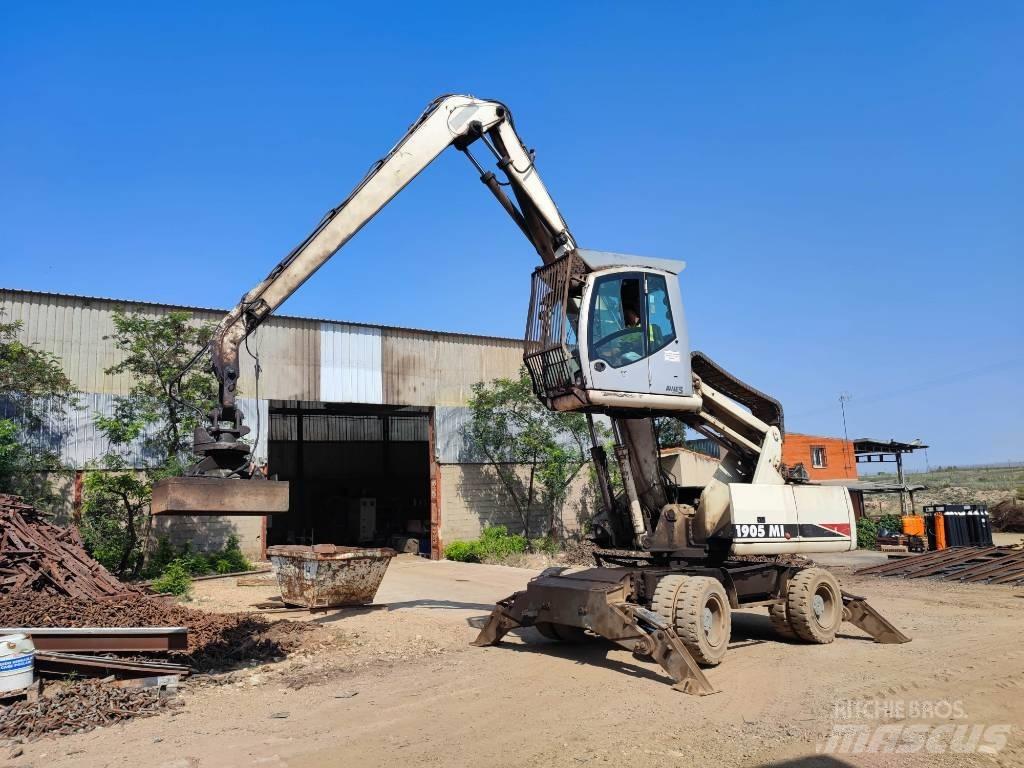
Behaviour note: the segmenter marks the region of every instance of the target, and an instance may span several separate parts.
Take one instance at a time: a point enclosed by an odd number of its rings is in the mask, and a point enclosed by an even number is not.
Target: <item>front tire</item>
[[[727,650],[731,632],[731,610],[725,590],[719,581],[709,577],[669,575],[659,581],[652,603],[653,609],[673,626],[681,641],[699,663],[706,666],[715,666],[721,662]]]

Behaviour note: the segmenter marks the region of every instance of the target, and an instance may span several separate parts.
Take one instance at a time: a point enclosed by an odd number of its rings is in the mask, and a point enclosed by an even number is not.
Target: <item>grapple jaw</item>
[[[262,516],[287,512],[289,508],[289,485],[287,481],[268,480],[252,462],[251,447],[240,439],[251,431],[242,422],[242,412],[233,409],[230,421],[225,421],[223,411],[217,407],[210,413],[211,427],[198,426],[195,430],[193,449],[197,459],[184,476],[163,479],[153,485],[151,512],[155,515],[201,516],[205,515]]]

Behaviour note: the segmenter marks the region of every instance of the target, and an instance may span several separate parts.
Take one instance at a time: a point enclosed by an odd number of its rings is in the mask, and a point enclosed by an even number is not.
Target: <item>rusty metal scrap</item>
[[[0,627],[0,635],[22,634],[30,635],[36,650],[64,652],[163,652],[187,649],[187,628],[177,627]]]
[[[89,676],[100,676],[113,675],[120,678],[143,678],[162,675],[188,676],[192,670],[185,665],[145,660],[124,659],[110,656],[88,655],[47,651],[37,651],[35,655],[35,668],[41,675],[64,676],[73,673]]]
[[[0,600],[0,626],[55,627],[188,627],[188,648],[177,657],[200,670],[221,669],[243,661],[283,657],[299,635],[316,629],[308,625],[284,621],[272,622],[254,614],[212,614],[141,595],[97,601],[79,600],[58,596],[29,594]]]
[[[0,595],[6,597],[26,593],[61,595],[95,600],[138,593],[135,589],[119,581],[86,553],[77,531],[74,527],[63,528],[47,522],[35,508],[15,496],[0,494]]]
[[[168,707],[181,705],[180,700],[159,695],[161,691],[151,688],[131,688],[106,685],[98,681],[83,681],[62,685],[33,701],[21,701],[0,709],[0,738],[31,741],[44,737],[81,733],[134,718],[151,716]]]
[[[857,571],[857,575],[874,575],[888,577],[917,578],[934,578],[946,581],[1019,585],[1024,584],[1024,550],[1008,547],[955,547],[919,555],[905,557]]]

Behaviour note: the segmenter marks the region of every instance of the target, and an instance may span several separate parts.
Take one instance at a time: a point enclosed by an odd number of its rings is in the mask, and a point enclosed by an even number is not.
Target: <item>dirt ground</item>
[[[736,614],[729,655],[707,674],[720,693],[694,698],[674,691],[657,667],[597,639],[580,646],[558,645],[527,629],[495,648],[469,647],[476,633],[467,620],[487,614],[494,600],[522,587],[535,571],[500,566],[434,562],[404,555],[393,562],[376,600],[382,607],[332,612],[315,616],[282,614],[318,624],[303,650],[281,661],[187,682],[183,706],[170,714],[74,736],[22,745],[23,754],[4,760],[9,751],[0,749],[0,765],[96,768],[101,766],[216,767],[423,766],[760,766],[1024,765],[1024,593],[1012,588],[853,577],[845,565],[834,568],[848,590],[865,595],[914,640],[908,645],[876,645],[848,624],[832,645],[812,646],[776,641],[763,610]],[[933,743],[945,753],[849,753],[833,729],[873,729],[883,726],[943,727]],[[197,583],[194,606],[213,611],[241,610],[275,595],[268,587],[240,587],[223,580]],[[999,742],[983,736],[969,755],[949,752],[954,726],[1009,728],[1008,743],[991,756],[976,749]],[[831,738],[840,753],[820,754]]]

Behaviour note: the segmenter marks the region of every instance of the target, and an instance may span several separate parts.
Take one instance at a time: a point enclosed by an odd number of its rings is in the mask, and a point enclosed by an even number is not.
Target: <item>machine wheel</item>
[[[673,624],[679,638],[699,663],[709,667],[721,663],[727,649],[731,631],[731,615],[729,603],[724,587],[716,579],[696,576],[671,575],[662,578],[659,582],[652,601],[653,610]]]
[[[841,588],[836,578],[828,571],[818,568],[808,568],[800,571],[790,579],[787,591],[786,613],[793,632],[801,639],[808,642],[823,644],[832,643],[843,618],[843,609]]]
[[[661,578],[658,582],[652,600],[652,610],[674,626],[675,622],[675,611],[674,607],[676,596],[681,590],[681,585],[688,578],[684,575],[668,575]]]
[[[560,642],[571,643],[575,643],[583,641],[586,636],[585,630],[579,627],[551,623],[549,622],[538,622],[533,624],[540,634],[548,639]]]
[[[793,630],[786,615],[786,608],[785,604],[776,604],[769,607],[769,615],[773,628],[778,635],[785,639],[791,640],[797,639],[797,635]]]

